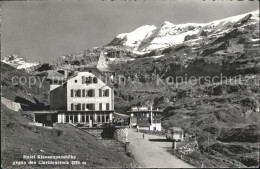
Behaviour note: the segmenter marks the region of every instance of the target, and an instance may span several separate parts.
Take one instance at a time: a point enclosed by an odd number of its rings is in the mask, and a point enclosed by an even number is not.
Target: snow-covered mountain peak
[[[117,35],[115,41],[113,42],[118,43],[120,43],[116,40],[119,40],[121,44],[122,45],[127,46],[131,48],[135,48],[139,46],[143,39],[144,39],[152,34],[153,30],[157,29],[156,28],[156,26],[152,25],[145,25],[143,26],[142,26],[129,33],[125,33]]]
[[[168,21],[163,22],[161,26],[157,27],[153,25],[145,25],[140,27],[129,33],[120,34],[109,44],[106,46],[122,46],[130,49],[134,52],[146,52],[151,51],[155,49],[160,49],[179,44],[183,43],[187,41],[192,40],[195,44],[195,41],[201,39],[200,35],[203,36],[215,37],[220,36],[234,29],[239,26],[243,25],[243,26],[255,24],[259,23],[259,10],[251,12],[245,14],[234,16],[219,20],[214,21],[207,23],[192,23],[178,24],[176,25]],[[200,33],[203,32],[203,34]]]
[[[173,27],[176,26],[172,23],[168,21],[164,21],[166,22],[163,22],[161,27]]]
[[[26,62],[26,59],[15,54],[11,55],[10,55],[3,58],[2,61],[3,62],[12,66],[18,69],[25,69],[27,70],[31,68],[32,67],[39,65],[39,63],[35,62],[34,63],[30,63]]]

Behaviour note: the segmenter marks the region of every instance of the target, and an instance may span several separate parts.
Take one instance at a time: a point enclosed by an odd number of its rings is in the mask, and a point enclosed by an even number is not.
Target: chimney
[[[68,70],[66,68],[64,71],[64,75],[65,81],[68,77]]]

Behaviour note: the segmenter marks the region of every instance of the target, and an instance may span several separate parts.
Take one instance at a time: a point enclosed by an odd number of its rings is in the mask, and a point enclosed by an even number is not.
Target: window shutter
[[[106,110],[109,110],[109,103],[106,103]]]
[[[72,88],[71,90],[71,97],[73,97],[73,93],[74,95]]]
[[[102,97],[102,89],[99,89],[99,97]]]
[[[92,97],[95,97],[95,89],[92,89]]]
[[[74,104],[72,102],[71,106],[71,110],[74,110]]]
[[[82,110],[85,110],[85,104],[82,104]]]
[[[81,90],[79,88],[78,93],[78,97],[81,97]]]
[[[91,108],[92,106],[92,110],[95,110],[95,104],[92,104]]]
[[[82,89],[82,97],[85,97],[85,89]]]

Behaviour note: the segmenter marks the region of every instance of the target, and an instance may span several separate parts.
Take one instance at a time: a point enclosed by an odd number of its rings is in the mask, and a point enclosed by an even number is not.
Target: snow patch
[[[251,41],[256,42],[254,41],[259,41],[259,38],[255,39],[251,39]]]

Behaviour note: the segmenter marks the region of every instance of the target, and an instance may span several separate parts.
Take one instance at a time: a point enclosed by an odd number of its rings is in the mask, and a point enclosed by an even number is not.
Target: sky
[[[205,23],[216,20],[253,11],[259,9],[259,1],[215,0],[159,0],[155,1],[141,0],[113,0],[81,0],[75,1],[61,0],[51,1],[44,1],[22,2],[15,1],[11,2],[1,2],[2,10],[2,22],[1,26],[2,36],[1,34],[2,57],[13,54],[23,57],[29,62],[46,62],[54,60],[59,56],[65,55],[108,44],[117,34],[130,32],[143,25],[151,25],[160,26],[164,21],[168,21],[174,24],[189,23]]]

